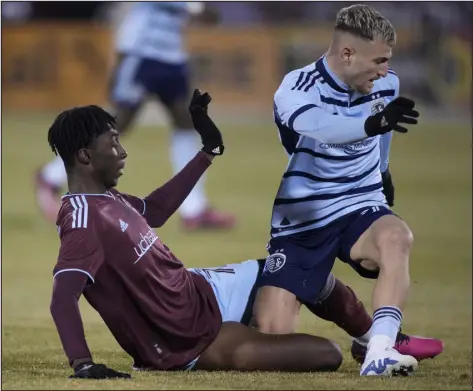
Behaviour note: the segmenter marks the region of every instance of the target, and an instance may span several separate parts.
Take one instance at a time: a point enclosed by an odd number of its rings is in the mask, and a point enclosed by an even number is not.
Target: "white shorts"
[[[209,282],[215,294],[220,310],[223,322],[230,321],[240,322],[247,324],[250,320],[252,316],[254,299],[256,292],[256,281],[258,276],[262,270],[262,266],[255,260],[251,260],[240,263],[234,264],[228,264],[220,267],[210,268],[193,268],[189,270],[202,276]]]
[[[263,269],[264,263],[259,264],[257,260],[251,260],[240,263],[224,265],[220,267],[208,268],[189,268],[188,270],[202,276],[208,281],[212,288],[219,306],[223,322],[232,321],[248,324],[252,317],[253,311],[253,306],[256,293],[256,281]],[[200,356],[198,356],[185,366],[182,370],[189,371],[194,368]],[[133,370],[142,371],[148,369],[133,366]]]

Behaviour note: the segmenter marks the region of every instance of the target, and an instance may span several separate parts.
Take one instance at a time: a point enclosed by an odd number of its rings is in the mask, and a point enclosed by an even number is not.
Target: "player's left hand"
[[[414,125],[418,123],[419,112],[415,110],[415,102],[411,99],[399,96],[391,102],[380,112],[368,117],[365,122],[365,132],[370,137],[377,135],[384,134],[392,130],[402,133],[407,133],[409,129],[399,124],[407,124]]]
[[[389,168],[387,168],[385,172],[382,173],[383,194],[385,195],[387,202],[390,207],[394,207],[394,197],[395,189],[393,184],[392,177],[390,173]]]
[[[208,115],[208,105],[211,101],[211,97],[208,92],[202,93],[199,89],[195,89],[189,106],[189,110],[194,127],[201,137],[203,145],[202,151],[213,156],[222,155],[224,151],[223,139],[219,129]]]
[[[209,93],[208,92],[202,93],[200,89],[195,89],[192,96],[189,106],[189,110],[192,116],[192,112],[200,108],[201,108],[206,114],[208,110],[208,106],[212,99]]]
[[[92,362],[87,362],[89,363],[84,363],[75,368],[75,373],[68,378],[75,379],[112,379],[117,378],[130,379],[131,377],[129,374],[116,371],[112,369],[107,367],[103,364],[96,364]]]

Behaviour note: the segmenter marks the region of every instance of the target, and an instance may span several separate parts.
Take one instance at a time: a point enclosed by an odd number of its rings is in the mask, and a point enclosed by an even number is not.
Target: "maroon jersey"
[[[189,272],[184,266],[161,241],[152,228],[163,224],[185,198],[210,162],[199,153],[196,158],[179,174],[166,184],[143,199],[112,190],[104,194],[67,194],[63,199],[57,222],[61,243],[57,265],[53,268],[55,278],[64,273],[76,272],[86,274],[89,280],[83,292],[87,300],[98,312],[122,348],[134,358],[136,364],[157,369],[175,369],[183,367],[194,359],[215,339],[221,324],[221,316],[215,296],[209,284],[199,275]],[[59,332],[70,361],[80,357],[87,348],[83,347],[66,349],[65,336]]]

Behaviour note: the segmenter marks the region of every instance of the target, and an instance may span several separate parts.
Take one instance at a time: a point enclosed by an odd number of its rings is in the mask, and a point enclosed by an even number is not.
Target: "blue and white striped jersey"
[[[365,95],[349,90],[328,67],[326,59],[323,57],[316,62],[286,74],[274,97],[274,117],[279,130],[281,141],[289,156],[289,163],[281,181],[273,207],[271,237],[287,235],[321,227],[347,214],[362,208],[372,206],[387,206],[382,190],[381,172],[387,168],[390,143],[392,132],[379,136],[367,138],[364,128],[364,123],[367,117],[381,110],[399,94],[399,79],[391,69],[386,77],[375,81],[372,93]]]
[[[189,3],[185,2],[136,2],[132,6],[118,30],[116,38],[116,48],[117,52],[156,60],[174,64],[178,64],[187,61],[188,56],[184,46],[184,41],[183,32],[190,15]]]

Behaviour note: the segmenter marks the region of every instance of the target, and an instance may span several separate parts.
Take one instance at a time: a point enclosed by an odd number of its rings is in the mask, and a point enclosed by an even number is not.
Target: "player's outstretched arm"
[[[162,226],[184,201],[208,167],[215,156],[224,154],[224,147],[221,132],[209,116],[207,112],[211,98],[209,94],[196,89],[190,102],[189,109],[195,129],[200,134],[203,146],[201,151],[177,174],[165,184],[151,193],[144,199],[145,209],[143,214],[150,226],[154,228]]]
[[[340,115],[334,115],[312,103],[308,103],[290,111],[284,118],[284,113],[281,115],[282,123],[297,133],[320,141],[329,144],[343,144],[356,142],[364,139],[368,137],[364,128],[365,118],[353,118]],[[279,110],[282,110],[277,106]]]
[[[97,364],[93,363],[91,354],[86,343],[82,321],[78,304],[78,301],[86,285],[88,278],[86,274],[75,271],[67,271],[57,275],[54,281],[52,298],[50,307],[51,313],[55,323],[65,352],[74,371],[72,378],[107,379],[108,378],[131,378],[128,374],[117,372],[109,368],[102,364]]]
[[[342,144],[356,142],[366,138],[386,133],[394,130],[405,134],[408,129],[400,124],[416,124],[419,114],[414,108],[416,103],[408,98],[399,97],[387,105],[380,113],[364,118],[353,118],[340,115],[333,115],[333,113],[321,108],[320,102],[312,96],[312,102],[307,95],[297,91],[289,91],[282,89],[275,94],[275,113],[282,124],[302,135],[316,139],[324,143]]]

